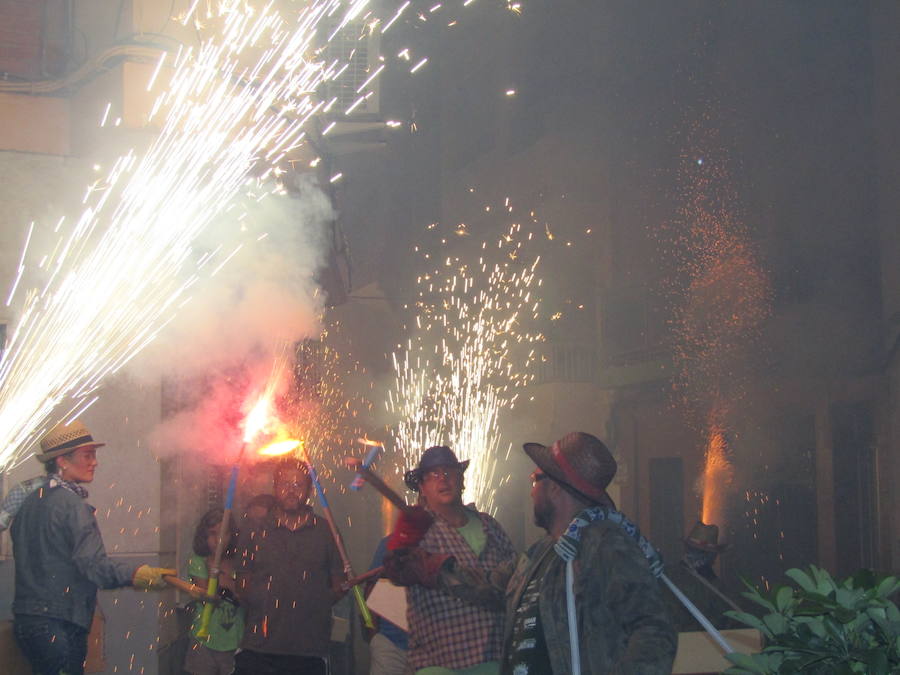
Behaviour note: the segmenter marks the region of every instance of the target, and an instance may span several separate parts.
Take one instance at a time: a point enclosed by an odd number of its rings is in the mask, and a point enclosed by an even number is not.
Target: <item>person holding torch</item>
[[[161,589],[167,587],[163,577],[176,575],[175,570],[114,560],[107,556],[93,506],[86,502],[88,494],[83,485],[92,481],[98,464],[96,450],[106,444],[95,441],[87,427],[77,420],[67,424],[59,423],[41,439],[37,459],[45,465],[48,482],[25,497],[11,528],[15,566],[15,592],[13,606],[15,639],[37,674],[83,675],[87,650],[87,640],[95,608],[97,590],[133,586],[139,589]]]
[[[244,636],[235,658],[234,675],[296,674],[325,675],[332,623],[331,608],[344,595],[340,588],[343,577],[342,563],[327,524],[317,517],[307,503],[311,493],[312,481],[306,465],[294,457],[280,462],[274,473],[275,508],[262,522],[245,521],[239,534],[238,596],[247,613]]]

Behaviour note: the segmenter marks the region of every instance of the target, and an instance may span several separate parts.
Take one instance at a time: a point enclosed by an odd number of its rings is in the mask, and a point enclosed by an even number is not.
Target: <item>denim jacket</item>
[[[28,496],[15,518],[11,528],[15,566],[15,595],[12,613],[19,615],[44,616],[68,621],[89,630],[95,608],[97,588],[116,588],[130,585],[135,571],[135,565],[111,559],[106,553],[93,507],[73,492],[61,486],[38,489]]]

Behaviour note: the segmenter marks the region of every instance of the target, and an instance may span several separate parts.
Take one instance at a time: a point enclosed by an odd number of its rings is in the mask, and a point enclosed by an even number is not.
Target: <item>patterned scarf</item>
[[[84,499],[88,498],[88,491],[80,485],[76,483],[64,480],[59,474],[54,473],[49,475],[48,487],[53,487],[60,486],[67,489]]]
[[[574,559],[577,555],[583,528],[595,521],[606,520],[618,524],[627,534],[633,538],[647,559],[652,573],[658,579],[664,571],[664,564],[661,556],[652,545],[640,532],[637,526],[620,512],[616,510],[601,506],[594,506],[584,510],[575,517],[554,545],[555,552],[564,560],[569,561]]]

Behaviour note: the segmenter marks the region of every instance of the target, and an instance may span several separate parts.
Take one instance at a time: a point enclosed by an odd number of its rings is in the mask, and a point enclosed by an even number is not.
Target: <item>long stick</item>
[[[347,579],[342,585],[342,589],[347,590],[353,587],[366,582],[382,574],[384,570],[384,566],[378,566],[358,576]]]
[[[370,468],[363,466],[359,466],[357,470],[364,478],[368,482],[391,503],[401,511],[407,511],[411,508],[400,496],[377,475]]]
[[[343,564],[345,578],[349,580],[355,576],[340,533],[337,527],[331,510],[315,469],[304,451],[304,457],[311,479],[324,514]],[[359,586],[355,585],[352,590],[365,625],[372,630],[375,626],[373,618],[366,604],[365,599]]]
[[[205,597],[205,591],[200,587],[187,581],[181,579],[176,576],[164,575],[163,579],[165,582],[179,590],[186,592],[191,595],[194,599],[200,599]]]
[[[214,597],[218,588],[218,581],[225,544],[230,537],[228,535],[230,531],[229,527],[240,462],[247,444],[244,442],[236,461],[232,468],[225,503],[222,521],[220,527],[219,536],[211,567],[209,571],[209,577],[206,596],[210,599]],[[205,602],[196,636],[200,638],[209,637],[209,625],[214,607],[211,602]]]
[[[723,650],[727,654],[735,651],[722,635],[702,613],[665,574],[661,574],[660,578],[669,588],[674,593],[676,597],[703,627],[713,639]]]
[[[687,571],[714,593],[735,611],[742,612],[745,611],[740,607],[717,588],[708,580],[698,573],[694,568],[689,565],[683,565]]]
[[[381,445],[372,445],[365,457],[362,464],[362,468],[369,469],[383,448]],[[363,488],[366,481],[362,473],[358,471],[350,485],[350,489],[353,491],[357,491]]]

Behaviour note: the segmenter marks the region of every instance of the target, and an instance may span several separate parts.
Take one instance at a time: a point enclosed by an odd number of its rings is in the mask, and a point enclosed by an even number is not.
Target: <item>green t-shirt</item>
[[[208,639],[201,639],[196,636],[200,626],[203,603],[198,601],[195,605],[195,616],[191,629],[191,634],[194,639],[208,648],[215,651],[231,652],[237,649],[244,632],[244,610],[229,602],[221,602],[213,610],[210,621]],[[208,578],[209,574],[205,558],[193,554],[188,560],[187,573],[189,577]]]
[[[465,525],[456,529],[465,540],[476,556],[480,556],[487,544],[487,535],[483,526],[481,519],[475,514],[467,512],[468,519]]]

